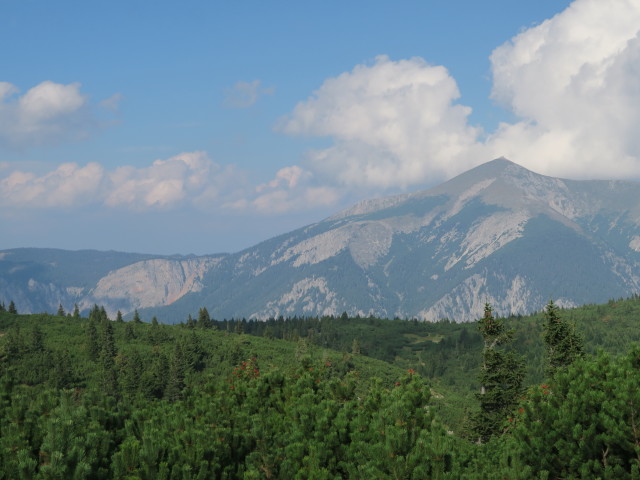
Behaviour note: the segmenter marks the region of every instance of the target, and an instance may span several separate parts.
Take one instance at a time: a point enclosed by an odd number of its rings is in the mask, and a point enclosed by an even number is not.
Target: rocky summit
[[[618,181],[577,181],[541,176],[502,158],[475,168],[435,188],[413,193],[364,201],[325,220],[266,241],[238,253],[197,257],[162,257],[111,252],[19,249],[0,251],[0,302],[14,300],[19,311],[56,311],[60,302],[68,309],[76,303],[83,309],[102,304],[112,316],[118,308],[124,313],[140,310],[144,319],[156,315],[161,321],[180,322],[203,306],[217,319],[337,315],[346,312],[350,315],[465,321],[475,320],[482,313],[484,302],[490,302],[498,314],[527,313],[540,309],[550,298],[563,307],[600,302],[640,292],[640,183]]]

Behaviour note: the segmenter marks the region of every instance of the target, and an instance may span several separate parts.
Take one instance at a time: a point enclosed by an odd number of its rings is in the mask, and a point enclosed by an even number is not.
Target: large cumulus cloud
[[[640,138],[636,132],[640,117],[640,2],[633,0],[578,0],[563,12],[533,28],[526,30],[495,50],[491,56],[493,79],[492,97],[520,119],[513,124],[504,123],[489,139],[487,144],[492,150],[530,167],[549,174],[582,177],[638,176],[640,172]]]
[[[383,187],[403,187],[419,183],[432,176],[443,178],[457,172],[467,164],[467,151],[473,148],[478,132],[466,122],[471,108],[454,103],[460,95],[455,81],[444,67],[430,65],[420,58],[392,62],[387,56],[379,56],[372,65],[358,65],[351,71],[325,81],[310,99],[297,105],[291,115],[283,119],[279,127],[283,132],[291,134],[334,137],[336,143],[328,149],[309,152],[309,168],[321,175],[343,185],[361,185]]]
[[[492,99],[514,114],[515,121],[502,123],[495,132],[482,132],[468,122],[470,108],[457,101],[462,100],[455,81],[444,67],[430,65],[420,58],[393,61],[382,55],[371,65],[358,65],[351,71],[325,81],[311,97],[298,105],[278,128],[290,134],[332,137],[333,145],[326,149],[310,152],[306,167],[329,182],[341,185],[398,188],[414,185],[429,185],[499,156],[504,156],[540,173],[578,178],[640,177],[640,137],[636,132],[640,116],[640,2],[633,0],[577,0],[566,10],[539,25],[525,30],[495,50],[491,56],[493,80]]]

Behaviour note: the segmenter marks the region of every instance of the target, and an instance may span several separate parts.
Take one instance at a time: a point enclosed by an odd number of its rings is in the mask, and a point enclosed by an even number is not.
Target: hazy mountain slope
[[[90,250],[78,251],[27,248],[0,251],[0,301],[7,303],[13,299],[21,312],[55,312],[60,304],[70,311],[76,303],[82,311],[88,310],[95,304],[103,305],[112,316],[119,309],[126,313],[134,309],[168,304],[188,292],[201,288],[199,281],[206,269],[217,262],[219,257],[158,257],[153,255],[116,252],[102,252]]]
[[[502,158],[473,169],[434,189],[411,194],[366,201],[316,224],[286,234],[224,259],[203,279],[207,287],[174,303],[170,312],[153,311],[171,317],[205,304],[216,317],[340,314],[343,310],[351,314],[411,317],[433,320],[445,317],[460,321],[475,319],[486,301],[492,302],[500,313],[526,313],[540,308],[551,297],[564,306],[601,301],[639,291],[640,279],[640,185],[624,182],[563,180],[538,175]]]
[[[541,308],[552,296],[561,306],[603,301],[640,291],[640,184],[616,181],[575,181],[552,178],[533,173],[503,158],[477,167],[433,189],[408,194],[364,201],[323,221],[274,238],[232,255],[190,258],[141,259],[101,273],[100,278],[83,290],[82,302],[107,303],[124,311],[147,307],[143,319],[155,314],[164,321],[181,321],[204,305],[216,318],[339,314],[411,317],[433,320],[445,317],[461,322],[477,318],[485,302],[491,302],[499,313],[527,313]],[[7,298],[7,287],[0,287],[0,294]]]

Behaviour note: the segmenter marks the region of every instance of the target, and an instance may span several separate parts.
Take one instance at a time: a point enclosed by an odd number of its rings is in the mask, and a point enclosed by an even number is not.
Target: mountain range
[[[23,248],[0,251],[0,301],[14,301],[20,312],[56,311],[60,303],[68,310],[75,304],[85,311],[95,304],[103,305],[112,317],[118,309],[127,315],[137,308],[146,321],[154,315],[161,321],[180,322],[203,306],[217,319],[337,315],[413,318],[430,321],[447,318],[453,321],[472,321],[482,313],[484,303],[489,301],[500,315],[536,312],[550,299],[562,306],[596,303],[640,292],[640,183],[596,180],[582,181],[554,178],[536,174],[502,157],[477,167],[436,187],[413,193],[367,200],[322,221],[279,236],[237,253],[200,256],[160,256],[114,252],[74,251]]]

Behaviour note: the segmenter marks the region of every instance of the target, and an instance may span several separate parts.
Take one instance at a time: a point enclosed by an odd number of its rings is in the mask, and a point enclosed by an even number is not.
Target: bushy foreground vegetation
[[[74,316],[25,315],[0,311],[0,479],[146,479],[269,478],[331,479],[413,478],[418,479],[640,478],[640,349],[629,344],[638,328],[637,298],[600,307],[585,307],[583,313],[548,308],[546,315],[501,320],[494,318],[489,305],[476,325],[431,324],[373,319],[293,319],[254,324],[250,322],[213,322],[203,309],[195,320],[176,326],[107,320],[103,310],[94,309],[88,320]],[[625,332],[610,353],[593,352],[589,329],[597,332],[602,323],[608,333],[597,338],[616,338],[615,331]],[[620,322],[614,315],[628,311]],[[601,307],[600,317],[590,315]]]

